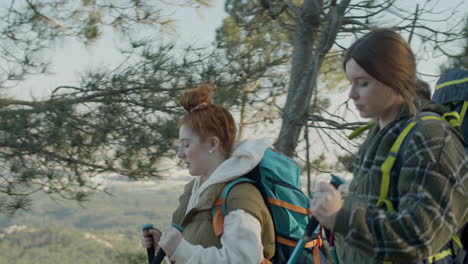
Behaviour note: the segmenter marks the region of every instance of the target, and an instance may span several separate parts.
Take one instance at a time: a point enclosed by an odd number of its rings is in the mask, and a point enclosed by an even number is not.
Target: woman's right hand
[[[335,224],[337,215],[343,206],[342,198],[340,193],[333,185],[326,183],[320,183],[319,189],[315,194],[313,198],[310,202],[310,209],[314,217],[319,221],[321,225],[333,231]]]
[[[152,248],[157,249],[159,245],[159,243],[162,233],[159,229],[153,228],[151,228],[143,231],[141,239],[141,246],[144,248]]]

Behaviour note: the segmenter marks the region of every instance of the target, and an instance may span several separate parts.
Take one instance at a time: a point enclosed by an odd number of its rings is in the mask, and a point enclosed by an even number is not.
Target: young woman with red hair
[[[171,226],[162,232],[155,230],[149,231],[154,239],[154,245],[145,235],[142,239],[143,247],[147,248],[160,246],[171,260],[178,264],[185,263],[261,263],[266,259],[272,258],[275,251],[275,235],[272,219],[260,193],[253,185],[246,183],[237,185],[230,191],[226,204],[227,215],[224,220],[222,236],[216,236],[213,229],[213,218],[211,212],[212,206],[227,182],[231,181],[248,173],[259,163],[266,149],[272,145],[268,139],[254,140],[246,140],[234,145],[236,134],[236,128],[234,120],[230,112],[221,106],[212,103],[210,94],[215,88],[209,84],[203,84],[196,88],[185,91],[180,100],[181,104],[187,112],[181,119],[179,134],[180,145],[177,155],[185,164],[194,179],[185,186],[183,194],[179,197],[179,205],[173,214],[173,222],[184,227],[183,233]]]

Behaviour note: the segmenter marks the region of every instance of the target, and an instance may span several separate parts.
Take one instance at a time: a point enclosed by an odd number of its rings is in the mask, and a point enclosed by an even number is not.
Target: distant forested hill
[[[41,263],[47,264],[72,263],[82,264],[99,263],[145,263],[146,256],[144,250],[139,248],[136,239],[122,235],[103,232],[88,232],[71,228],[43,228],[37,229],[24,226],[12,226],[6,230],[12,233],[4,235],[0,241],[0,264],[12,264]]]
[[[172,212],[177,205],[177,199],[182,191],[182,184],[163,183],[159,186],[123,182],[112,186],[109,190],[112,196],[101,193],[92,196],[89,202],[79,205],[77,203],[61,199],[54,200],[43,194],[36,194],[33,208],[27,212],[21,212],[13,217],[0,216],[0,264],[42,263],[47,264],[59,263],[64,264],[71,263],[78,264],[85,263],[89,264],[96,263],[102,264],[111,263],[146,263],[146,251],[140,247],[140,228],[142,224],[151,223],[159,227],[166,227],[170,222],[170,217]]]

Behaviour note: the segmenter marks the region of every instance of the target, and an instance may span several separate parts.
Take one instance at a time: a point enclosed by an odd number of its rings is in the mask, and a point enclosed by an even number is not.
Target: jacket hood
[[[246,174],[256,167],[262,159],[266,149],[272,146],[271,139],[266,138],[256,140],[248,139],[240,142],[236,145],[231,156],[218,166],[209,178],[202,184],[198,190],[199,195],[211,185],[230,181]]]
[[[268,147],[271,147],[271,140],[266,138],[255,140],[245,140],[237,144],[234,148],[232,155],[217,167],[210,177],[200,186],[200,177],[197,177],[194,182],[190,199],[188,204],[186,213],[188,212],[198,204],[199,199],[205,190],[212,185],[227,182],[235,179],[246,174],[256,167],[262,159],[265,152]]]

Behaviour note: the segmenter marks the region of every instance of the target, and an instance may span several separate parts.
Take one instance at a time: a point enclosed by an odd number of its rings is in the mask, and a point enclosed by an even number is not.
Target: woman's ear
[[[219,138],[215,136],[210,136],[208,140],[209,146],[209,152],[212,153],[219,149],[220,145],[220,140]]]

